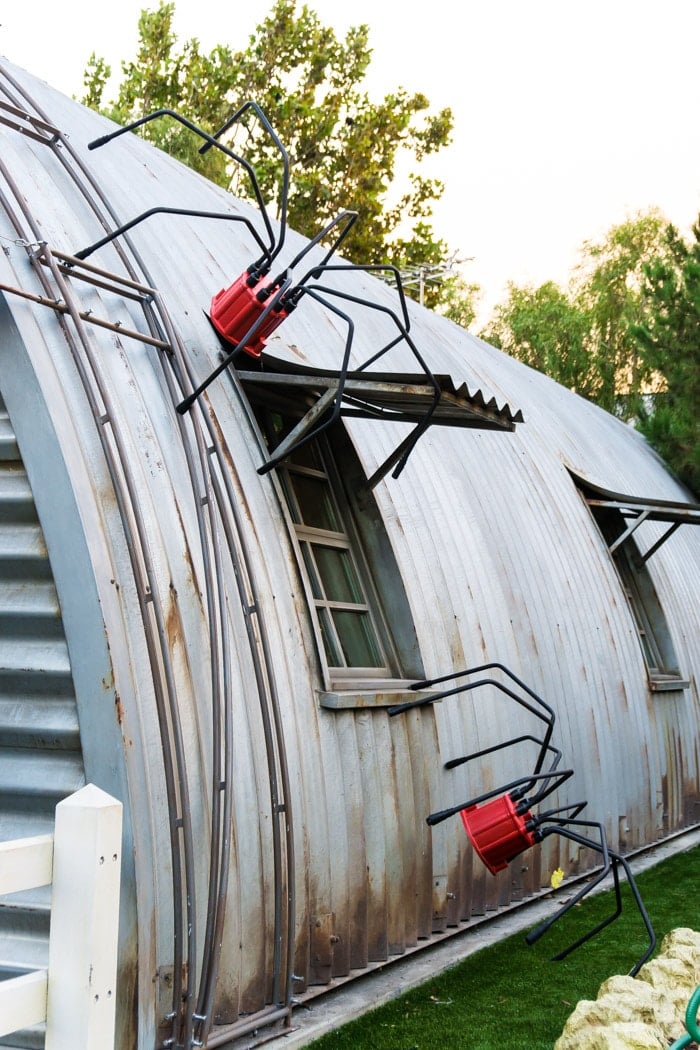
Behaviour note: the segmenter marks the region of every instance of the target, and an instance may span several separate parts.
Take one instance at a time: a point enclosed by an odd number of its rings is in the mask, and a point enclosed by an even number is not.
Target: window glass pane
[[[302,541],[301,548],[305,566],[306,567],[313,596],[316,599],[323,599],[323,593],[320,580],[317,571],[312,552],[308,543]]]
[[[664,666],[664,658],[662,652],[662,612],[654,618],[652,602],[646,600],[643,585],[643,577],[637,573],[628,551],[622,550],[614,559],[620,572],[632,612],[634,616],[648,667],[653,674],[669,669]]]
[[[319,574],[322,582],[324,594],[327,601],[360,604],[366,604],[365,600],[348,551],[342,548],[324,546],[313,543],[312,548]]]
[[[289,458],[290,464],[304,466],[324,472],[323,464],[317,444],[313,439],[292,452]]]
[[[634,538],[630,537],[612,555],[637,629],[647,667],[652,677],[661,674],[679,676],[677,660],[663,609],[659,601],[653,581],[646,563],[642,562]],[[627,529],[627,521],[617,508],[593,508],[592,513],[609,548]]]
[[[320,605],[317,609],[319,624],[326,657],[330,666],[337,667],[344,666],[344,660],[335,634],[335,630],[331,620],[329,610]]]
[[[325,479],[297,473],[290,472],[290,478],[297,500],[303,523],[311,527],[338,532],[342,531],[330,488]]]
[[[645,630],[640,630],[640,638],[646,662],[651,672],[659,672],[660,668],[660,660],[652,653]]]
[[[280,440],[284,433],[285,426],[284,421],[278,412],[261,410],[256,416],[261,425],[267,439],[276,443]]]
[[[343,610],[333,610],[333,618],[342,646],[347,665],[357,667],[383,667],[383,661],[370,620],[368,613]]]
[[[373,676],[387,676],[396,670],[386,652],[372,583],[355,528],[346,492],[335,461],[334,449],[324,436],[302,444],[278,466],[277,474],[295,531],[311,607],[316,617],[318,641],[331,672],[345,676],[371,669]],[[280,414],[276,408],[263,406],[258,409],[256,416],[271,446],[276,445],[293,430],[299,416]]]

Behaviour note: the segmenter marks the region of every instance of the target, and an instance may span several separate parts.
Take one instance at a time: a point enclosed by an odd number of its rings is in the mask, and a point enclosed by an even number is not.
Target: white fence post
[[[122,803],[90,784],[58,804],[56,808],[48,979],[46,1050],[110,1050],[114,1047],[122,814]]]

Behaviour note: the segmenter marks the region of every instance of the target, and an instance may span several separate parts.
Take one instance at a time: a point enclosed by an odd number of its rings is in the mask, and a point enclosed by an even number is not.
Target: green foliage
[[[430,222],[433,204],[442,195],[442,183],[412,171],[403,191],[394,199],[396,167],[402,157],[417,165],[449,144],[453,117],[447,108],[431,114],[426,96],[399,88],[376,102],[361,87],[371,59],[367,25],[352,27],[342,41],[306,4],[298,10],[296,0],[278,0],[249,39],[246,49],[236,51],[222,43],[206,55],[195,38],[178,50],[173,29],[174,3],[161,3],[155,11],[143,11],[139,21],[139,48],[134,60],[122,63],[122,77],[115,102],[105,105],[104,98],[110,71],[102,59],[92,56],[84,76],[85,102],[123,125],[161,107],[178,111],[194,123],[213,134],[244,101],[253,100],[263,109],[289,154],[291,166],[288,220],[291,227],[311,237],[344,209],[358,211],[359,218],[343,245],[343,254],[352,261],[368,264],[384,263],[388,258],[399,266],[446,257],[446,245],[434,235]],[[177,123],[165,119],[145,125],[142,133],[166,150],[240,196],[252,196],[248,176],[215,149],[199,156],[201,141]],[[247,120],[227,143],[254,166],[264,200],[280,204],[281,164],[277,150],[254,119]]]
[[[584,242],[579,263],[566,290],[549,281],[538,288],[510,284],[508,299],[498,306],[483,336],[514,356],[588,398],[607,410],[629,419],[634,415],[642,392],[650,387],[654,370],[631,333],[632,326],[643,324],[647,306],[642,291],[645,269],[652,259],[665,257],[668,253],[665,237],[665,222],[658,211],[650,210],[611,228],[601,243]]]
[[[510,282],[508,299],[496,307],[491,321],[483,334],[483,338],[520,360],[584,396],[595,399],[597,382],[590,351],[590,319],[586,311],[553,282],[548,282],[537,288],[530,286],[519,287]]]
[[[696,494],[700,493],[700,222],[693,227],[694,240],[688,244],[671,225],[666,232],[667,253],[647,264],[642,292],[646,318],[645,323],[631,326],[631,334],[637,340],[646,368],[662,375],[665,389],[640,404],[639,426],[650,442],[676,473]]]
[[[585,899],[532,948],[526,946],[520,933],[476,954],[422,986],[313,1043],[314,1050],[432,1050],[438,1046],[446,1050],[500,1050],[504,1048],[551,1049],[579,999],[595,999],[601,983],[614,973],[626,973],[646,945],[641,920],[628,892],[624,893],[623,915],[597,937],[559,963],[551,962],[550,957],[614,910],[611,892]],[[637,882],[660,942],[666,933],[677,927],[700,928],[696,889],[700,875],[700,848],[677,855],[638,876]]]
[[[646,267],[651,260],[665,253],[665,235],[666,221],[658,211],[650,210],[611,228],[601,243],[585,242],[581,252],[581,262],[574,276],[574,296],[581,309],[585,311],[590,321],[590,350],[597,379],[594,400],[604,408],[627,417],[626,405],[636,406],[639,395],[651,379],[651,370],[639,353],[639,347],[631,332],[631,326],[643,323],[644,301],[641,291]]]
[[[694,244],[686,243],[656,210],[650,210],[611,228],[601,243],[584,242],[580,262],[566,291],[550,281],[538,287],[509,285],[508,299],[498,305],[482,336],[507,352],[637,426],[672,469],[695,493],[700,492],[700,425],[697,418],[700,395],[700,226],[694,227]]]
[[[481,296],[481,287],[476,283],[466,281],[461,275],[454,275],[444,280],[441,290],[439,313],[465,328],[470,328],[475,319],[479,300]]]

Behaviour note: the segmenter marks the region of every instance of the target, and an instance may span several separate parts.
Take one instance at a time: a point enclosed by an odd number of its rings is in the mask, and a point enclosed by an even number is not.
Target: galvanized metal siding
[[[425,815],[529,771],[530,754],[502,755],[485,765],[444,772],[444,761],[533,728],[525,715],[489,690],[390,720],[385,710],[329,711],[318,705],[322,679],[292,546],[273,479],[256,474],[262,458],[243,401],[225,376],[212,384],[199,424],[222,445],[215,476],[231,485],[232,517],[222,511],[204,537],[199,522],[202,475],[190,465],[193,431],[177,426],[167,353],[116,333],[90,327],[85,346],[94,352],[94,381],[103,399],[108,393],[125,454],[110,475],[101,419],[88,402],[93,380],[82,382],[60,318],[45,306],[10,304],[55,421],[62,456],[80,508],[89,560],[110,650],[120,736],[135,847],[138,929],[139,1045],[149,1046],[167,1008],[173,925],[167,798],[153,661],[149,657],[135,561],[129,560],[128,525],[138,513],[162,606],[185,753],[183,766],[196,849],[193,912],[201,930],[206,920],[206,880],[216,782],[212,752],[212,622],[207,613],[207,586],[224,597],[231,659],[233,749],[232,858],[215,1006],[217,1023],[227,1024],[274,1001],[286,973],[294,973],[296,994],[389,959],[545,887],[555,865],[574,873],[595,861],[554,838],[493,879],[475,858],[456,819],[430,831]],[[591,817],[605,821],[612,843],[629,850],[697,820],[700,638],[700,530],[682,528],[649,563],[690,688],[676,694],[650,694],[638,637],[608,553],[568,471],[629,494],[682,500],[683,491],[632,430],[451,324],[414,307],[411,333],[432,368],[523,410],[526,422],[513,434],[431,429],[420,441],[399,480],[382,480],[375,492],[415,622],[427,676],[495,660],[508,665],[558,710],[556,741],[577,773],[561,801],[588,798]],[[161,294],[193,376],[202,379],[219,361],[219,347],[204,313],[212,296],[250,262],[251,244],[240,224],[155,215],[132,232],[130,253]],[[71,141],[122,222],[155,205],[187,206],[255,217],[254,212],[130,135],[90,155],[84,145],[104,129],[103,121],[15,70]],[[102,235],[98,214],[46,146],[4,130],[1,155],[52,250],[74,252]],[[306,300],[269,341],[275,355],[335,367],[346,335],[341,321],[319,304]],[[146,333],[145,314],[118,294],[72,281],[72,293],[83,310]],[[369,475],[397,443],[396,426],[355,421],[348,428]],[[5,222],[0,279],[36,291],[36,269],[16,232]],[[386,319],[349,304],[357,322],[358,358],[381,339]],[[364,274],[331,278],[345,289],[393,306],[393,292]],[[296,894],[292,954],[288,959],[279,897]],[[113,244],[94,257],[109,272],[124,273],[125,260]],[[86,763],[105,764],[100,732],[84,742]],[[269,713],[276,712],[284,739],[270,750],[265,738]],[[270,789],[287,762],[290,797],[280,801]],[[121,482],[132,473],[134,498],[120,514]],[[394,367],[414,371],[412,355],[397,349],[390,356]],[[206,566],[206,538],[222,551],[214,574]],[[281,845],[272,832],[281,819],[291,827],[292,839]],[[66,567],[71,557],[69,537],[51,555]],[[279,850],[293,863],[290,884],[280,872]],[[289,255],[303,242],[290,234]]]
[[[6,407],[0,393],[0,838],[9,839],[52,832],[56,804],[85,783],[77,715],[70,664],[58,601],[44,539],[29,484]],[[48,965],[49,892],[46,888],[0,898],[0,974],[10,976]],[[17,1034],[17,1042],[26,1047],[43,1046],[41,1030]]]
[[[174,868],[168,835],[186,821],[197,836],[187,844],[188,888],[179,905],[191,909],[186,932],[193,931],[184,981],[207,962],[208,868],[214,805],[222,789],[235,793],[228,935],[215,1008],[217,1021],[225,1022],[279,1000],[286,954],[283,903],[292,890],[284,885],[285,846],[276,846],[274,825],[284,826],[284,795],[272,790],[273,778],[282,779],[281,767],[270,770],[273,747],[256,694],[272,693],[274,669],[254,666],[265,643],[263,625],[249,633],[247,624],[257,600],[244,563],[248,553],[238,546],[236,512],[248,519],[245,493],[237,492],[236,467],[215,429],[207,438],[212,447],[219,441],[222,458],[208,479],[197,473],[210,451],[174,413],[168,368],[145,344],[90,329],[74,318],[64,331],[59,314],[45,316],[37,325],[23,300],[12,302],[13,311],[57,426],[58,447],[86,529],[81,538],[90,560],[113,665],[102,683],[114,697],[111,732],[92,735],[87,750],[94,765],[105,761],[104,744],[118,730],[122,754],[114,755],[115,769],[127,768],[128,800],[140,817],[131,826],[135,847],[138,930],[139,1045],[151,1046],[158,1026],[165,1028],[180,974],[173,970],[173,926],[179,919],[173,903]],[[84,193],[80,178],[67,178],[52,144],[29,142],[25,152],[21,136],[9,134],[3,162],[10,194],[3,233],[12,246],[2,261],[5,284],[40,293],[41,286],[25,248],[41,225],[52,246],[75,247],[74,237],[92,211],[95,192]],[[212,767],[217,751],[212,733],[212,693],[225,673],[231,693],[235,782]],[[79,307],[145,333],[146,319],[135,304],[80,284],[74,293]],[[220,613],[230,637],[231,667],[216,671],[212,661],[224,659],[229,646],[211,649],[212,604],[221,595]],[[200,511],[204,482],[231,490],[228,521],[215,517],[226,502],[210,487],[207,497],[217,533],[207,532]],[[171,793],[161,760],[177,735],[181,743],[176,791]],[[34,186],[54,176],[64,204],[56,210]],[[56,559],[65,569],[72,556],[70,536],[57,537]],[[149,607],[161,618],[160,653],[154,660]],[[169,724],[164,726],[156,691],[165,689],[162,676],[168,677]],[[277,624],[273,624],[275,651],[282,651]],[[71,407],[65,415],[59,410],[65,398]],[[123,260],[116,256],[116,270],[123,275]],[[26,201],[17,184],[29,188]],[[134,1012],[136,998],[124,1008]],[[84,695],[86,711],[94,704]]]
[[[52,829],[55,803],[82,786],[84,777],[72,676],[58,601],[45,544],[27,477],[14,437],[11,422],[0,396],[0,686],[0,739],[2,748],[0,794],[0,828],[3,839],[23,834],[41,834]]]

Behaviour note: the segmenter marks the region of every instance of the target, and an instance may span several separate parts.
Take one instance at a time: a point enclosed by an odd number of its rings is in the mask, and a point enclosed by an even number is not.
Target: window
[[[255,366],[242,354],[243,369],[226,370],[237,389],[244,393],[270,453],[258,473],[273,473],[279,488],[296,549],[316,637],[323,679],[323,707],[377,707],[401,702],[397,696],[411,683],[425,678],[416,632],[399,569],[372,490],[390,470],[396,478],[424,429],[433,425],[512,432],[522,419],[522,413],[446,374],[433,378],[439,385],[427,381],[426,374],[382,373],[367,369],[346,373],[313,367],[293,358],[274,358],[269,352]],[[399,444],[370,477],[366,477],[340,417],[410,424],[410,430],[399,432]],[[311,440],[306,439],[337,399],[341,399],[336,420]]]
[[[610,552],[637,629],[651,687],[655,691],[685,688],[689,684],[682,676],[667,621],[649,569],[649,562],[654,554],[682,523],[697,523],[699,508],[694,505],[645,500],[607,492],[579,479],[575,479]],[[647,520],[664,522],[668,527],[664,535],[643,551],[636,541],[637,529]]]
[[[612,556],[617,569],[635,621],[651,683],[659,685],[664,681],[672,683],[681,677],[664,613],[646,564],[642,563],[640,552],[633,537],[629,537],[624,543],[617,547]],[[625,532],[626,524],[621,512],[615,509],[598,509],[593,516],[610,548]]]
[[[356,706],[361,702],[370,705],[369,695],[393,694],[386,702],[397,703],[396,691],[405,689],[409,681],[423,676],[415,630],[400,576],[377,506],[342,423],[295,448],[275,469],[298,550],[301,570],[314,623],[328,696],[326,706]],[[303,411],[287,403],[281,412],[278,397],[274,405],[258,401],[253,404],[254,414],[268,444],[275,448],[296,424]],[[356,699],[344,704],[338,693],[353,693]],[[358,701],[357,693],[364,693],[364,701]]]
[[[363,579],[368,574],[362,572],[351,538],[351,528],[347,513],[343,516],[337,495],[332,459],[327,442],[318,440],[307,443],[290,456],[282,472],[282,482],[310,585],[327,661],[332,670],[345,672],[352,670],[367,675],[389,676],[392,662],[381,642],[381,634]]]

